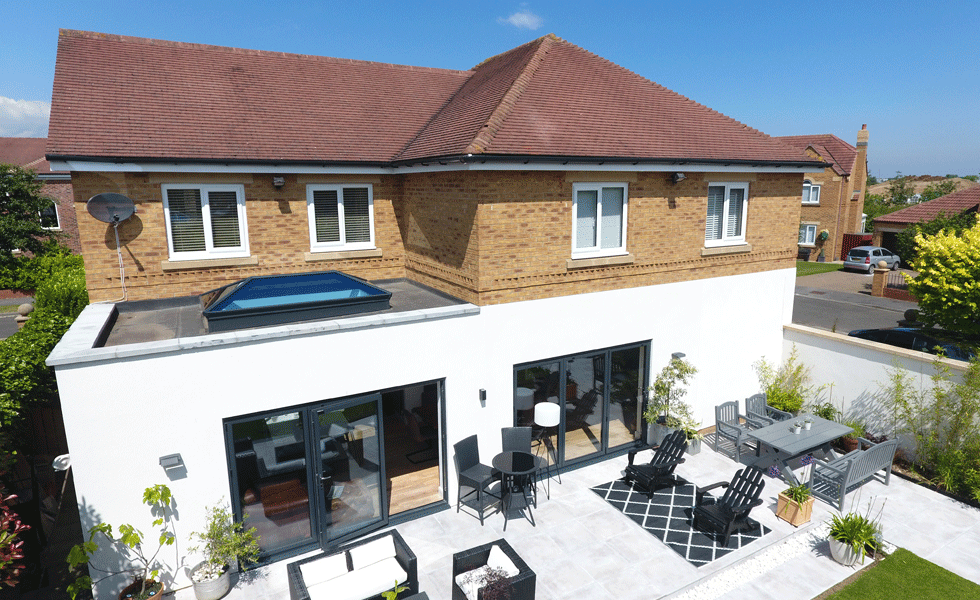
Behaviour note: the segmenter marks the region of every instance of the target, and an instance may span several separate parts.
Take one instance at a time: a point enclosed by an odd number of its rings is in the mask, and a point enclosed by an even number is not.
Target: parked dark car
[[[886,262],[887,268],[894,270],[899,269],[901,262],[900,256],[885,248],[874,246],[859,246],[850,250],[844,259],[843,266],[844,269],[851,269],[864,271],[870,274],[877,268],[879,262],[883,260]]]
[[[966,361],[975,358],[979,340],[973,340],[961,337],[943,330],[902,327],[853,330],[848,335],[854,337],[918,351],[939,354],[938,346],[947,358]]]

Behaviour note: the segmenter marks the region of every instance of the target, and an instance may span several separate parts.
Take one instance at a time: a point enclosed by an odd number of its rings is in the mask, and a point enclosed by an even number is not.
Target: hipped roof
[[[719,162],[794,165],[820,164],[796,149],[550,34],[492,58],[466,72],[144,39],[62,29],[60,33],[47,150],[49,158],[108,160],[345,163],[397,165],[444,157],[552,158],[571,157],[652,162]]]
[[[875,224],[910,224],[933,220],[942,213],[948,216],[952,216],[969,211],[976,212],[980,206],[980,186],[972,186],[929,201],[919,203],[873,219]]]

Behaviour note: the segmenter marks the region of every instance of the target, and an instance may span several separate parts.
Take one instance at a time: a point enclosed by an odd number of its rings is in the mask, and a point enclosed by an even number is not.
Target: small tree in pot
[[[257,560],[260,550],[255,528],[245,529],[244,524],[234,520],[228,507],[222,503],[207,508],[206,526],[203,531],[191,533],[191,539],[198,543],[188,549],[192,552],[201,552],[205,560],[192,569],[190,575],[197,600],[216,600],[226,594],[230,588],[230,564],[240,562],[246,564],[253,563]]]
[[[679,353],[672,356],[668,363],[656,378],[653,385],[649,389],[650,395],[646,410],[643,416],[648,425],[648,444],[658,445],[672,430],[682,428],[696,430],[698,423],[694,420],[691,407],[681,399],[688,392],[684,387],[697,372],[697,368],[688,362]]]

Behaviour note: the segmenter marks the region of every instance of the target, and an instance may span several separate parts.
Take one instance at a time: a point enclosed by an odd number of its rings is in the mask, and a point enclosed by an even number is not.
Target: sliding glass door
[[[514,371],[514,421],[517,426],[532,426],[539,455],[553,463],[564,464],[581,461],[617,450],[632,443],[641,436],[640,419],[648,379],[647,370],[648,343],[595,351],[517,366]],[[549,415],[558,414],[557,419],[548,420]]]

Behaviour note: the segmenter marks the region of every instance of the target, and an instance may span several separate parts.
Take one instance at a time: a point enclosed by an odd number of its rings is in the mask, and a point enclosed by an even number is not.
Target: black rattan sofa
[[[511,586],[510,600],[533,600],[535,596],[536,575],[505,539],[499,539],[493,542],[466,550],[453,555],[453,589],[452,596],[453,600],[467,600],[465,593],[456,582],[457,576],[487,564],[491,549],[494,545],[498,546],[519,571],[518,575],[507,578]],[[483,598],[482,588],[478,593],[479,600]]]

